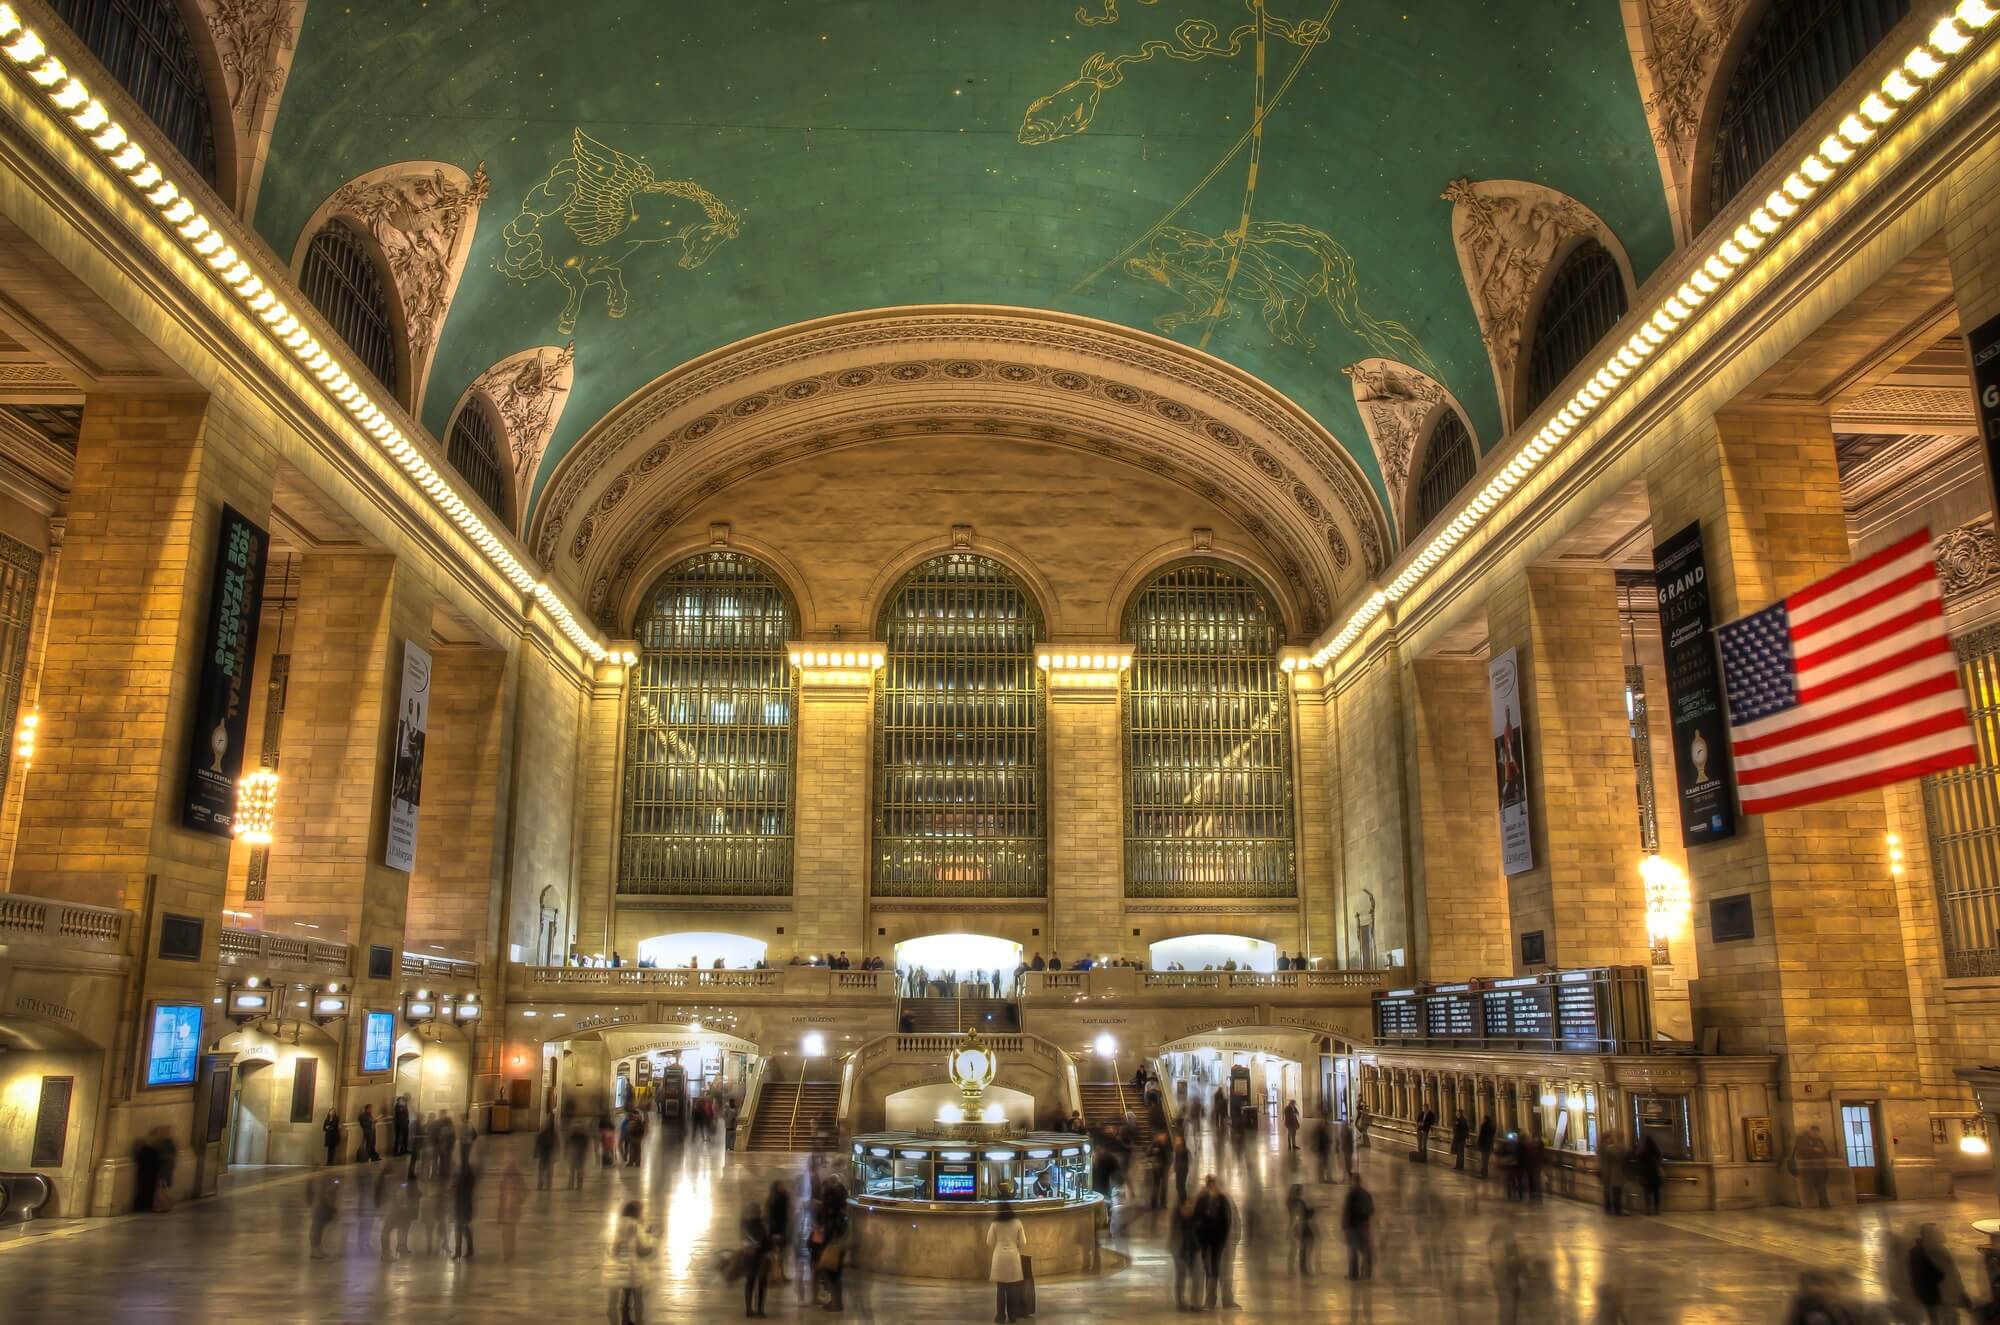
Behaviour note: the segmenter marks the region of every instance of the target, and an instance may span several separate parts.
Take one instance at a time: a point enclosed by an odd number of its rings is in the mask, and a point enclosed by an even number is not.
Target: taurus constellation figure
[[[697,268],[724,242],[737,236],[741,219],[710,192],[690,180],[658,179],[648,164],[600,142],[578,129],[574,133],[571,153],[524,200],[519,214],[504,230],[505,251],[495,269],[524,282],[546,276],[559,281],[570,294],[557,324],[564,333],[574,330],[585,290],[594,285],[607,288],[606,311],[612,318],[624,317],[631,297],[623,279],[622,264],[648,246],[680,241],[680,268]]]
[[[1177,226],[1163,226],[1152,235],[1145,253],[1125,260],[1128,274],[1156,282],[1183,297],[1186,307],[1156,319],[1156,328],[1170,334],[1182,326],[1237,316],[1239,310],[1232,301],[1237,293],[1261,301],[1264,326],[1282,343],[1310,349],[1315,345],[1303,322],[1312,305],[1323,300],[1343,325],[1382,357],[1397,359],[1437,376],[1437,369],[1412,332],[1399,321],[1373,318],[1360,307],[1353,259],[1343,247],[1323,231],[1289,222],[1255,221],[1244,231],[1211,236]],[[1228,276],[1232,255],[1237,256],[1238,268],[1233,289]]]
[[[1144,42],[1136,52],[1112,56],[1100,51],[1086,57],[1077,77],[1052,93],[1034,101],[1026,110],[1017,138],[1023,145],[1040,146],[1082,133],[1093,121],[1102,93],[1124,82],[1124,66],[1148,62],[1158,57],[1188,62],[1237,56],[1262,25],[1263,34],[1308,50],[1330,38],[1329,25],[1315,19],[1294,24],[1263,11],[1262,0],[1243,0],[1254,18],[1232,30],[1224,40],[1215,24],[1203,19],[1185,19],[1174,27],[1174,41],[1155,39]],[[1091,18],[1079,10],[1079,20],[1089,27],[1116,20],[1116,4],[1107,7],[1108,17]]]

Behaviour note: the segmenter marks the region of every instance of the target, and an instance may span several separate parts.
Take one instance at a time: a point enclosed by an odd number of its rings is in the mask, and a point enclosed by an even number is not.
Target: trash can
[[[491,1134],[505,1134],[511,1132],[511,1117],[512,1105],[503,1101],[495,1101],[490,1106],[487,1131]]]

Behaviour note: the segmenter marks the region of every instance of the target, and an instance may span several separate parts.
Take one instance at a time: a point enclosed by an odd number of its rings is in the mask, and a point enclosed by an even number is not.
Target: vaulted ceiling
[[[1463,405],[1484,444],[1501,432],[1493,377],[1441,194],[1458,178],[1527,180],[1577,199],[1618,239],[1642,281],[1672,245],[1659,168],[1616,0],[1413,7],[1374,0],[1057,0],[940,5],[928,0],[733,0],[732,4],[528,3],[523,0],[327,0],[309,5],[282,97],[254,223],[287,256],[343,184],[402,162],[436,163],[484,190],[430,359],[422,417],[440,435],[467,386],[514,355],[575,345],[565,399],[545,450],[529,457],[524,493],[542,502],[567,455],[625,401],[706,353],[779,328],[860,310],[950,304],[1045,309],[1171,338],[1267,385],[1350,455],[1358,487],[1383,501],[1384,481],[1343,367],[1382,357],[1426,369]]]

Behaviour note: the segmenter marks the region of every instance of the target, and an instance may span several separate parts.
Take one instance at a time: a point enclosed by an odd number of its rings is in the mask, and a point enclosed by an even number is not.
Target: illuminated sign
[[[394,1033],[394,1014],[389,1012],[371,1011],[366,1014],[362,1060],[362,1072],[384,1072],[390,1070],[392,1063]]]
[[[148,1087],[190,1085],[195,1081],[204,1009],[198,1004],[163,1004],[154,1007],[147,1059],[146,1083]]]

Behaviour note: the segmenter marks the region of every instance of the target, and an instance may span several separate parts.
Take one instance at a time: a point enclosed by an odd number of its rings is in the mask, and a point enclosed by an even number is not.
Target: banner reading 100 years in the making
[[[267,532],[225,504],[220,515],[216,561],[212,579],[199,685],[195,698],[181,821],[189,829],[224,837],[233,835],[237,788],[246,740],[248,702],[268,550]]]
[[[405,639],[402,684],[395,739],[385,863],[392,868],[408,872],[414,867],[432,668],[431,654],[415,643]]]
[[[1500,814],[1500,831],[1504,873],[1509,876],[1534,868],[1528,792],[1528,754],[1526,730],[1522,715],[1521,684],[1516,650],[1509,649],[1488,662],[1495,764]]]

